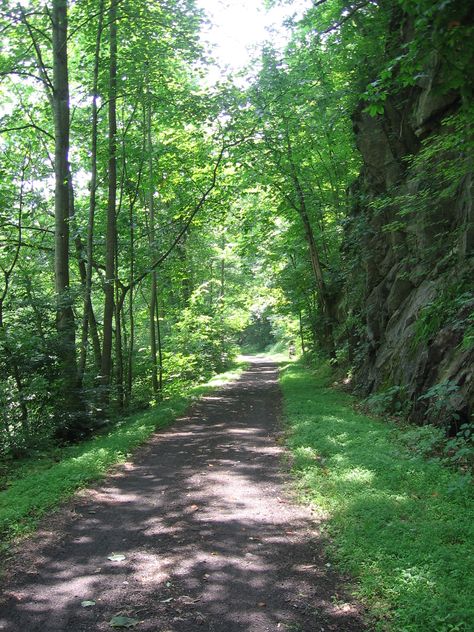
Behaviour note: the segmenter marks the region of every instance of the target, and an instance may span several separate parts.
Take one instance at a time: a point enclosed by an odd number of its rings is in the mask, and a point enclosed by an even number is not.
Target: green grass
[[[328,387],[329,373],[325,367],[313,372],[296,363],[284,367],[281,379],[290,446],[294,456],[294,469],[303,499],[323,508],[329,515],[326,528],[330,536],[330,549],[339,566],[352,574],[358,585],[358,596],[368,605],[374,629],[402,632],[449,632],[474,630],[474,509],[472,490],[465,477],[433,460],[426,460],[407,448],[400,439],[401,430],[394,430],[392,423],[360,414],[354,410],[352,396]]]
[[[9,543],[14,539],[32,532],[41,517],[80,489],[105,476],[112,466],[125,461],[137,447],[141,444],[158,428],[164,427],[183,414],[191,402],[199,396],[209,392],[227,382],[237,378],[246,365],[241,363],[233,369],[225,373],[217,375],[205,384],[189,388],[187,392],[169,399],[151,410],[123,419],[109,432],[91,439],[80,444],[55,450],[36,458],[31,458],[16,466],[3,483],[5,489],[0,492],[0,549],[5,555]]]

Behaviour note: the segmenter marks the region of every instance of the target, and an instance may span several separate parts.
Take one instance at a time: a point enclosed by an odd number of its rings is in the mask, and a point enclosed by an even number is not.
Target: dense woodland
[[[267,43],[251,67],[252,81],[223,80],[210,88],[205,78],[210,61],[199,37],[205,17],[192,0],[27,0],[20,2],[0,2],[1,51],[0,58],[0,371],[0,455],[17,457],[46,442],[82,439],[122,413],[147,407],[229,365],[240,348],[251,352],[295,342],[305,354],[328,359],[377,410],[408,415],[418,423],[434,422],[452,434],[469,432],[474,397],[473,228],[472,209],[474,32],[470,0],[315,0],[302,19],[290,21],[291,39],[283,53]]]

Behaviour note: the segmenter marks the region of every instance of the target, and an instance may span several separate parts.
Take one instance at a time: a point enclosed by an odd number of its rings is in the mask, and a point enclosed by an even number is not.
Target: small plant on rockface
[[[460,347],[464,350],[469,350],[474,348],[474,310],[469,316],[467,320],[468,321],[468,325],[465,331],[463,339]]]
[[[472,315],[459,317],[473,302],[472,292],[468,288],[466,279],[459,282],[451,285],[441,290],[434,300],[423,307],[419,315],[416,325],[415,338],[415,342],[427,342],[432,338],[445,326],[449,324],[461,330],[467,328],[466,335],[473,326],[467,324],[472,321]]]
[[[337,347],[335,351],[335,357],[330,360],[330,364],[334,366],[346,366],[349,360],[349,346],[347,340],[342,345]]]
[[[391,413],[391,414],[402,415],[405,413],[406,403],[405,390],[403,386],[395,385],[384,390],[373,394],[366,398],[363,403],[368,410],[376,414]]]
[[[450,380],[435,384],[424,393],[418,397],[418,401],[429,401],[426,412],[428,418],[440,418],[447,425],[453,422],[459,421],[460,417],[456,409],[454,398],[455,394],[459,391],[459,386]]]
[[[459,431],[456,436],[448,440],[445,447],[445,451],[449,462],[457,466],[471,469],[474,468],[474,423],[469,423],[461,424]]]

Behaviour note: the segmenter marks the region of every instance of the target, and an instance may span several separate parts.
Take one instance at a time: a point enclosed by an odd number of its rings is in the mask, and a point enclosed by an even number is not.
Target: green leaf
[[[81,602],[81,606],[85,608],[94,606],[95,604],[96,606],[96,602],[92,600],[84,600]]]
[[[117,615],[112,618],[109,622],[109,626],[116,628],[131,628],[136,626],[139,622],[139,620],[128,617]]]

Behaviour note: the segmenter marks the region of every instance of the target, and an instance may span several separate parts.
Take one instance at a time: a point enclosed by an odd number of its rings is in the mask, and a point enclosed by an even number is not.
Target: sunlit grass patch
[[[465,632],[474,629],[474,609],[472,597],[474,593],[474,512],[471,489],[462,476],[433,460],[429,461],[411,451],[396,435],[389,423],[360,414],[352,406],[353,400],[348,394],[328,388],[329,371],[325,366],[315,374],[297,364],[286,366],[281,378],[289,443],[294,455],[294,468],[302,498],[323,508],[329,517],[327,529],[331,536],[331,550],[342,569],[351,572],[358,584],[358,593],[376,617],[374,629],[407,632]]]
[[[238,377],[246,365],[242,363],[230,371],[213,377],[208,383],[189,388],[187,392],[175,396],[146,412],[139,413],[121,420],[108,432],[77,445],[57,449],[35,459],[29,459],[6,482],[6,488],[0,492],[0,543],[4,551],[12,539],[27,534],[35,528],[40,518],[76,491],[101,478],[115,465],[127,461],[134,449],[141,444],[157,429],[165,426],[184,413],[192,400]]]

